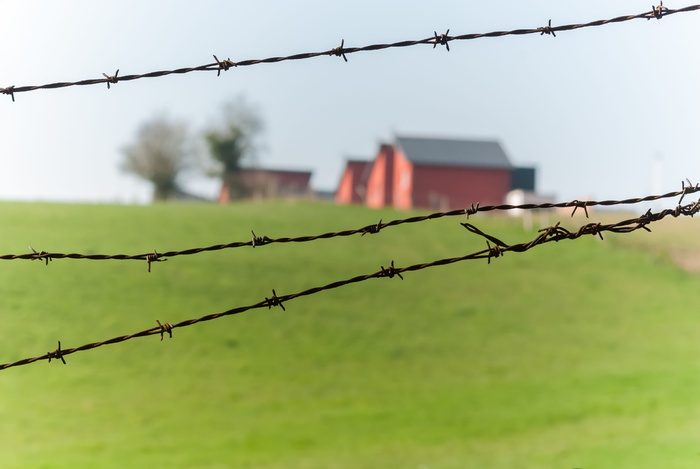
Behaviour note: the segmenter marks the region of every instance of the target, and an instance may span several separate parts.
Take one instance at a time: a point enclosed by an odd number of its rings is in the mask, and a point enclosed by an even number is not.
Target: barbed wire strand
[[[375,51],[392,48],[399,48],[420,45],[445,46],[449,52],[449,43],[454,41],[471,40],[490,37],[517,36],[535,34],[556,36],[556,32],[566,31],[625,22],[637,19],[657,19],[674,14],[692,12],[700,9],[700,5],[693,5],[678,9],[669,9],[661,2],[660,6],[652,7],[651,11],[633,15],[629,15],[583,23],[551,26],[551,18],[546,26],[527,29],[519,29],[507,31],[495,31],[484,33],[474,33],[450,36],[449,29],[443,34],[438,34],[435,30],[433,36],[418,40],[408,40],[391,43],[376,44],[359,47],[345,47],[345,39],[342,40],[340,46],[325,51],[301,53],[288,56],[280,56],[261,59],[251,59],[235,62],[230,59],[220,60],[214,55],[215,62],[193,67],[187,67],[170,70],[155,71],[143,74],[119,75],[119,68],[113,76],[102,72],[103,78],[89,79],[72,82],[58,82],[41,85],[21,86],[8,86],[0,89],[0,93],[10,96],[14,102],[16,93],[26,92],[44,89],[55,89],[76,86],[106,84],[109,90],[113,84],[145,78],[157,78],[175,74],[184,74],[201,71],[216,71],[218,76],[231,68],[278,62],[308,59],[323,56],[334,56],[341,57],[347,62],[347,55],[352,53]]]
[[[111,344],[121,343],[134,338],[160,334],[161,341],[166,333],[172,338],[173,329],[180,328],[241,313],[253,309],[278,306],[285,310],[284,303],[302,297],[307,296],[376,278],[386,277],[390,278],[397,277],[403,279],[402,273],[416,271],[438,266],[443,266],[469,260],[486,259],[490,265],[491,260],[502,256],[507,252],[524,252],[546,243],[577,239],[586,235],[602,236],[602,232],[629,233],[642,229],[650,231],[648,225],[669,216],[693,216],[700,211],[700,199],[690,204],[654,213],[650,209],[643,215],[611,224],[591,223],[582,226],[576,231],[570,231],[558,224],[539,230],[539,236],[528,242],[510,245],[468,223],[461,223],[465,229],[486,239],[487,248],[461,257],[447,258],[421,264],[416,264],[401,268],[395,267],[393,259],[388,267],[381,266],[381,270],[370,274],[357,276],[287,295],[278,295],[273,288],[272,296],[254,304],[230,309],[226,311],[207,315],[197,318],[185,320],[174,324],[157,322],[157,326],[135,333],[116,337],[103,341],[91,343],[74,348],[62,349],[60,340],[56,350],[34,358],[27,358],[14,362],[0,365],[0,370],[25,365],[42,360],[60,359],[65,364],[65,356],[81,351],[89,350]]]
[[[649,195],[644,197],[619,200],[587,201],[574,200],[569,202],[511,205],[507,204],[483,206],[472,204],[471,208],[441,212],[395,220],[384,223],[380,222],[376,224],[368,225],[361,228],[306,236],[293,237],[271,238],[264,236],[258,236],[252,231],[252,241],[241,241],[176,251],[156,252],[132,255],[126,254],[94,254],[66,253],[37,251],[29,245],[31,252],[23,254],[10,254],[0,255],[0,260],[43,260],[47,266],[50,261],[56,259],[109,260],[134,260],[147,261],[149,273],[153,262],[161,262],[173,257],[203,253],[247,246],[257,247],[277,243],[293,243],[310,242],[322,239],[326,239],[356,235],[375,234],[385,228],[453,216],[470,216],[479,212],[563,208],[573,208],[572,217],[578,208],[583,209],[588,217],[587,207],[627,205],[680,196],[679,205],[685,195],[700,191],[700,184],[694,185],[687,180],[687,185],[683,181],[681,190],[658,195]]]

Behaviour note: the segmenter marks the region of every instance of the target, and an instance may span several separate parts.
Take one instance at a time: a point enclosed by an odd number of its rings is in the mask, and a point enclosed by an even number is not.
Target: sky
[[[347,55],[348,62],[332,56],[231,69],[224,73],[200,72],[119,83],[36,91],[0,96],[0,200],[118,203],[148,203],[152,186],[120,170],[124,147],[134,141],[139,126],[159,114],[187,122],[194,136],[216,122],[225,103],[242,96],[257,109],[266,124],[258,164],[262,167],[313,171],[312,186],[322,190],[335,190],[347,158],[374,158],[380,144],[402,135],[499,140],[513,164],[537,167],[537,190],[558,200],[623,198],[679,190],[684,178],[700,183],[700,59],[695,48],[700,44],[700,11],[654,20],[642,20],[546,35],[512,36],[452,42],[449,49],[425,45]],[[212,55],[236,61],[327,50],[344,43],[348,47],[425,38],[449,29],[451,35],[544,26],[586,22],[651,10],[649,1],[556,0],[432,1],[198,1],[124,0],[120,2],[0,0],[0,87],[34,85],[102,77],[102,73],[126,75],[213,63]],[[219,182],[194,174],[183,182],[190,191],[213,197]],[[681,8],[693,3],[667,0],[666,7]]]

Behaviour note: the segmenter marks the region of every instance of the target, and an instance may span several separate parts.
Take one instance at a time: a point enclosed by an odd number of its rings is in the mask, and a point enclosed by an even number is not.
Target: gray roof
[[[509,169],[513,167],[499,142],[495,141],[469,140],[434,138],[400,137],[396,137],[396,143],[402,150],[407,159],[413,164],[428,165]]]

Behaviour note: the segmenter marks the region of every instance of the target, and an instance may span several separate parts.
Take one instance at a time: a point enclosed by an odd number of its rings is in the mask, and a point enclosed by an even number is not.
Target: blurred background
[[[451,42],[449,51],[429,45],[352,54],[347,64],[337,56],[236,68],[224,73],[200,72],[104,85],[26,92],[0,101],[0,198],[8,200],[46,200],[137,203],[150,201],[151,186],[120,170],[123,148],[135,139],[140,125],[158,115],[185,123],[194,136],[220,120],[222,105],[241,96],[258,112],[265,125],[258,162],[262,167],[312,171],[312,188],[331,192],[337,188],[347,157],[373,159],[381,143],[391,143],[396,135],[498,140],[515,165],[538,167],[538,190],[561,199],[592,197],[620,198],[678,185],[698,172],[699,79],[700,69],[692,48],[698,41],[696,12],[655,20],[643,20],[547,35],[515,36]],[[347,47],[425,38],[450,29],[450,35],[515,29],[585,22],[646,11],[651,6],[632,0],[614,2],[501,1],[487,5],[477,2],[312,2],[202,2],[195,8],[188,2],[122,2],[115,4],[4,1],[0,28],[1,87],[33,85],[114,75],[138,74],[213,63],[212,55],[237,61],[328,50],[344,41]],[[187,190],[211,199],[218,195],[219,183],[195,171],[187,179]]]
[[[336,232],[478,202],[500,204],[512,188],[533,200],[618,199],[679,190],[685,177],[698,183],[700,106],[699,12],[570,31],[451,42],[449,49],[427,45],[327,57],[177,75],[106,84],[0,95],[0,255],[0,364],[89,343],[212,314],[353,277],[484,251],[486,241],[461,227],[462,215],[385,228],[378,234],[202,252],[152,264],[142,260],[9,259],[8,253],[139,254],[204,247],[259,237],[282,238]],[[700,326],[696,311],[700,249],[696,219],[670,217],[632,233],[581,237],[499,257],[452,264],[349,285],[258,310],[174,329],[172,338],[155,335],[72,354],[0,371],[0,465],[4,468],[443,468],[697,468],[700,427]],[[577,23],[651,11],[650,4],[634,1],[281,2],[61,2],[0,0],[0,87],[34,85],[196,66],[226,59],[238,61],[357,46],[449,35]],[[468,222],[508,244],[530,242],[557,221],[572,231],[587,223],[611,223],[680,203],[678,197],[608,210],[546,212],[511,215],[478,212]],[[432,157],[448,171],[425,173],[431,187],[405,184]],[[445,166],[456,154],[466,155],[475,169]],[[442,193],[449,187],[481,191]]]

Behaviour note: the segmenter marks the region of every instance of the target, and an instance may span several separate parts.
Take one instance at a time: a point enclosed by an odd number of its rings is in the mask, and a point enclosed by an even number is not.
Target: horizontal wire
[[[453,41],[471,40],[489,37],[518,36],[535,34],[556,36],[556,32],[566,31],[624,22],[639,19],[659,19],[669,15],[700,10],[700,5],[693,5],[678,9],[668,9],[661,4],[641,14],[622,16],[585,23],[551,26],[551,19],[547,26],[527,29],[519,29],[507,31],[496,31],[484,33],[475,33],[449,36],[449,28],[445,34],[434,32],[434,36],[418,40],[409,40],[390,43],[376,44],[359,47],[344,47],[344,38],[339,47],[319,52],[300,53],[288,56],[280,56],[261,59],[251,59],[234,62],[229,59],[221,60],[214,56],[215,62],[193,67],[188,67],[169,70],[155,71],[143,74],[136,74],[119,76],[119,70],[113,75],[102,74],[104,78],[88,79],[72,82],[58,82],[41,85],[23,86],[8,86],[0,89],[0,93],[9,95],[14,102],[16,93],[27,92],[42,89],[55,89],[76,86],[107,84],[108,89],[113,84],[145,78],[157,78],[175,74],[183,74],[200,71],[216,71],[218,76],[222,71],[226,71],[233,67],[251,66],[266,63],[276,63],[286,61],[307,59],[323,56],[334,56],[341,57],[347,62],[347,55],[353,53],[375,51],[392,48],[399,48],[420,45],[445,46],[449,52],[449,43]]]
[[[416,223],[444,217],[472,215],[478,212],[564,208],[582,209],[587,211],[587,207],[625,205],[681,196],[680,205],[683,196],[700,191],[700,185],[693,186],[689,181],[688,184],[682,183],[682,190],[659,195],[650,195],[639,198],[631,198],[620,200],[584,201],[574,200],[569,202],[513,205],[506,204],[485,206],[473,205],[469,208],[429,214],[424,216],[418,216],[365,226],[360,228],[335,232],[329,232],[317,235],[294,237],[270,238],[266,236],[259,237],[253,232],[253,237],[251,241],[241,241],[176,251],[156,252],[132,255],[126,254],[89,254],[37,251],[30,247],[33,252],[22,254],[10,254],[0,255],[0,260],[44,260],[47,265],[49,261],[56,259],[109,260],[134,260],[147,261],[149,271],[153,262],[161,262],[173,257],[203,253],[248,246],[254,247],[277,243],[297,243],[357,235],[374,234],[385,228],[405,224]]]
[[[602,239],[602,232],[628,233],[643,229],[650,232],[648,225],[669,216],[693,216],[700,211],[700,200],[684,206],[679,205],[674,209],[667,209],[654,213],[649,210],[643,215],[611,224],[591,223],[582,226],[576,231],[569,231],[558,224],[539,230],[539,236],[529,242],[510,245],[491,235],[485,233],[472,224],[462,223],[465,229],[486,239],[487,248],[464,256],[442,259],[431,262],[400,268],[395,267],[392,259],[390,266],[370,274],[358,276],[305,290],[297,293],[278,296],[273,288],[271,297],[251,305],[233,308],[226,311],[186,320],[174,324],[157,322],[158,326],[131,334],[115,337],[104,341],[91,343],[74,348],[62,349],[59,341],[57,350],[32,358],[27,358],[11,363],[0,364],[0,370],[25,365],[42,360],[60,359],[65,365],[65,356],[81,351],[89,350],[111,344],[121,343],[134,338],[160,334],[162,340],[166,332],[172,338],[173,329],[189,326],[259,308],[279,306],[285,311],[284,302],[375,278],[385,277],[392,278],[396,276],[403,279],[402,273],[422,270],[433,267],[447,265],[468,260],[485,259],[490,263],[492,258],[502,257],[506,252],[524,252],[546,243],[577,239],[586,235],[597,235]]]

